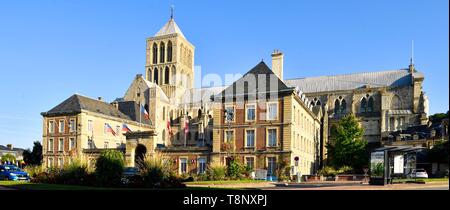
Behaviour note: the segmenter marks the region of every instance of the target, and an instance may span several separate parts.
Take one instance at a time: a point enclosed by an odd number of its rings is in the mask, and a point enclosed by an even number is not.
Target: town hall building
[[[195,46],[188,41],[172,17],[153,37],[147,38],[145,72],[135,76],[124,95],[111,102],[75,94],[43,114],[43,153],[45,167],[60,167],[76,158],[85,158],[92,165],[99,153],[105,149],[117,149],[124,152],[127,166],[135,166],[144,156],[159,153],[174,164],[174,169],[179,173],[204,173],[207,165],[213,162],[224,164],[231,158],[237,158],[251,169],[266,169],[269,175],[274,175],[277,165],[282,161],[292,168],[291,173],[313,174],[325,164],[327,159],[326,144],[334,139],[330,131],[340,118],[351,113],[356,115],[365,131],[364,140],[376,145],[381,143],[381,139],[391,132],[427,122],[428,100],[422,89],[424,75],[415,69],[413,62],[405,69],[292,79],[283,78],[283,53],[277,50],[272,53],[271,68],[264,62],[259,62],[230,86],[194,88]]]

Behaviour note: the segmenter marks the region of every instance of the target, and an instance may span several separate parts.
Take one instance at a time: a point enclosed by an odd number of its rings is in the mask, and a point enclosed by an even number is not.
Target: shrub
[[[318,173],[319,175],[328,176],[326,177],[330,176],[334,176],[333,177],[337,175],[337,171],[332,167],[330,166],[325,166],[325,167],[319,170]]]
[[[224,180],[226,176],[226,170],[227,170],[225,166],[224,166],[214,162],[209,165],[208,166],[207,171],[207,175],[209,180]]]
[[[232,179],[238,179],[242,177],[242,174],[244,170],[244,168],[240,162],[234,158],[231,161],[230,159],[229,165],[225,168],[227,168],[227,176]]]
[[[118,186],[121,182],[121,178],[123,171],[124,164],[123,155],[120,151],[114,150],[104,150],[101,154],[96,161],[96,167],[95,172],[97,184],[101,186]]]
[[[337,174],[341,174],[352,173],[353,172],[353,168],[349,166],[344,166],[340,167],[337,171],[336,170]]]
[[[284,181],[289,180],[290,176],[290,168],[287,161],[284,157],[285,156],[280,156],[279,160],[277,165],[276,172],[275,172],[277,176],[279,181]]]
[[[78,185],[87,184],[91,184],[89,183],[85,183],[85,179],[88,174],[88,170],[86,164],[79,160],[74,160],[73,162],[65,166],[61,172],[60,173],[60,178],[62,179],[62,183],[65,184]]]
[[[181,179],[176,176],[171,170],[171,163],[168,161],[164,161],[161,154],[156,153],[152,156],[146,156],[141,166],[140,165],[141,171],[142,180],[144,186],[149,187],[155,188],[156,187],[161,188],[180,187],[184,186]]]
[[[44,167],[43,167],[39,165],[29,165],[25,167],[24,170],[25,171],[29,174],[30,178],[31,176],[32,178],[41,173],[44,172]]]

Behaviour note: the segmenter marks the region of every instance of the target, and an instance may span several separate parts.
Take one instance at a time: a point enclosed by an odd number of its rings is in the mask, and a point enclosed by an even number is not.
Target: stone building
[[[233,156],[238,158],[251,169],[267,169],[269,176],[274,175],[278,164],[284,161],[288,167],[292,168],[291,172],[292,176],[298,172],[305,174],[312,174],[318,169],[320,161],[321,121],[321,109],[313,110],[311,105],[292,87],[287,87],[280,78],[281,74],[275,73],[262,61],[238,80],[214,97],[216,104],[214,108],[214,128],[213,135],[212,160],[226,164],[227,159]],[[274,66],[275,72],[282,73],[282,66]],[[279,54],[274,54],[275,60]]]
[[[359,119],[365,131],[363,138],[370,143],[376,144],[380,144],[381,138],[386,137],[391,131],[404,130],[411,126],[426,124],[428,111],[428,99],[422,89],[422,83],[424,79],[424,75],[416,70],[413,63],[406,69],[392,70],[386,71],[358,73],[342,75],[314,77],[286,80],[285,83],[292,87],[298,87],[308,98],[311,105],[316,106],[326,107],[330,129],[341,117],[351,113],[356,115]]]
[[[23,155],[24,149],[20,148],[13,147],[13,145],[11,144],[7,144],[6,146],[0,145],[0,158],[4,155],[9,154],[15,157],[16,161],[11,163],[12,164],[16,164],[21,162],[22,160],[23,162]],[[0,159],[0,164],[2,164],[1,161]]]
[[[43,136],[42,140],[43,152],[43,165],[47,167],[61,167],[77,158],[87,161],[91,166],[101,150],[106,149],[125,149],[126,138],[123,134],[123,128],[125,124],[131,131],[146,130],[154,129],[149,120],[143,119],[139,121],[139,108],[137,104],[131,104],[123,102],[106,103],[100,99],[94,99],[75,94],[47,112],[41,113],[43,117]]]
[[[272,55],[272,69],[262,61],[231,85],[222,87],[194,87],[194,45],[190,43],[181,31],[174,19],[170,18],[168,22],[153,36],[146,39],[146,53],[145,76],[137,74],[123,96],[110,103],[75,95],[49,111],[42,113],[44,117],[43,132],[44,160],[48,166],[62,165],[74,149],[75,154],[92,158],[100,152],[94,148],[116,148],[125,152],[127,166],[136,166],[137,161],[145,155],[161,153],[174,164],[174,169],[179,173],[204,173],[207,164],[214,162],[225,164],[232,155],[253,169],[266,168],[271,175],[281,160],[292,168],[291,173],[313,174],[326,163],[326,145],[331,137],[330,131],[334,125],[344,115],[352,113],[357,116],[365,130],[364,139],[375,144],[380,144],[382,138],[391,132],[422,124],[427,120],[428,99],[422,90],[423,74],[417,71],[412,62],[408,69],[295,79],[283,79],[283,52],[276,50]],[[114,128],[123,124],[128,124],[133,132],[117,132],[115,136],[103,129],[106,122]],[[149,114],[149,119],[143,119],[139,107],[143,107]],[[61,138],[64,146],[59,152]],[[92,148],[89,142],[93,142],[97,146]],[[65,128],[59,132],[61,126]]]

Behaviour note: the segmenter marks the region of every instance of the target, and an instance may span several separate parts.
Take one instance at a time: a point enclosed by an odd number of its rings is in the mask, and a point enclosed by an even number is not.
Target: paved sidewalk
[[[360,184],[351,184],[329,185],[323,185],[319,184],[311,185],[293,185],[283,186],[279,185],[274,188],[265,188],[271,190],[449,190],[449,182],[435,182],[437,183],[417,184],[396,184],[381,186],[376,185]]]
[[[0,185],[0,191],[7,190],[16,190],[16,189],[5,187]]]
[[[221,184],[217,185],[213,184],[207,185],[198,185],[185,183],[187,187],[198,187],[223,188],[242,188],[257,189],[274,187],[276,186],[275,184],[277,183],[273,182],[263,182],[261,183],[247,183],[229,184]]]

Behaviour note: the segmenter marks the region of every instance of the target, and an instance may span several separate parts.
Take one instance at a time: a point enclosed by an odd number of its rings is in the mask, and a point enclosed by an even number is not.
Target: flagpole
[[[184,142],[184,147],[186,147],[187,141],[186,143],[187,139],[187,131],[186,133],[187,129],[186,131],[188,123],[187,123],[186,119],[187,121],[187,115],[185,112],[185,126],[184,130],[185,128]]]
[[[141,103],[139,100],[139,129],[140,131],[142,126],[141,123],[141,111],[142,113],[141,108]]]

